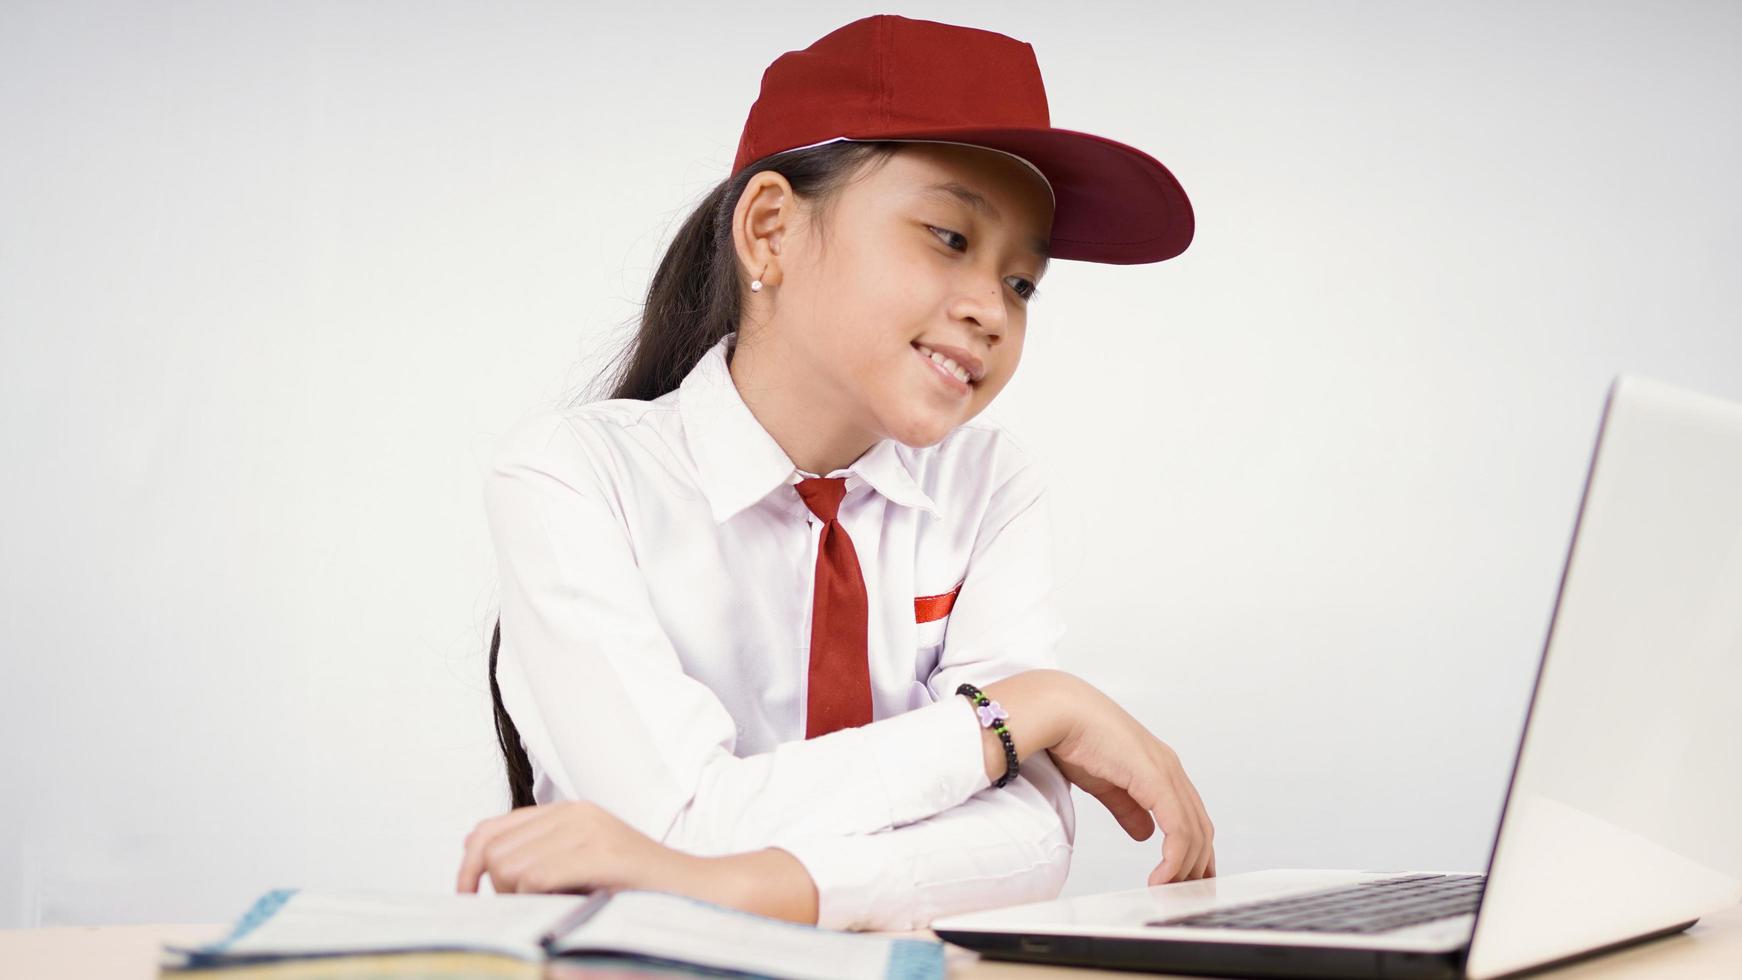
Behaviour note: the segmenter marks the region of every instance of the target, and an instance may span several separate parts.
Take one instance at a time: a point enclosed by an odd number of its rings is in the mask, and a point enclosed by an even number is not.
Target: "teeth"
[[[942,366],[959,380],[965,383],[969,382],[970,376],[967,371],[950,358],[940,353],[931,350],[923,345],[915,345],[922,353],[928,356],[933,362]]]

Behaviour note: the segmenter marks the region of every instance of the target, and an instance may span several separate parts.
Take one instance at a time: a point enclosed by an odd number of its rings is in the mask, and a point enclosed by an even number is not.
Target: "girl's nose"
[[[986,338],[987,342],[995,345],[1007,327],[1007,308],[996,288],[989,292],[982,288],[975,291],[959,300],[958,315],[974,324],[977,332]]]

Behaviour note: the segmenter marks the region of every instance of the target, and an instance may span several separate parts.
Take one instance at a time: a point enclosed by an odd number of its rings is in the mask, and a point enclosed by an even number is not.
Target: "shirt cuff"
[[[879,738],[868,740],[873,771],[865,777],[870,790],[883,796],[889,829],[922,820],[956,807],[992,783],[985,774],[983,738],[974,705],[961,695],[954,696],[877,722]],[[876,910],[902,909],[906,916],[914,914],[914,868],[890,869],[887,842],[866,834],[824,835],[801,831],[777,836],[768,845],[791,852],[807,870],[818,893],[818,926],[844,931],[862,927]]]
[[[887,807],[887,825],[895,827],[923,819],[958,805],[978,791],[992,785],[985,772],[983,738],[975,707],[965,696],[951,695],[943,700],[877,722],[879,738],[871,740],[875,775]]]
[[[890,849],[882,838],[891,831],[876,835],[855,835],[831,837],[804,837],[777,841],[772,845],[790,853],[805,867],[816,888],[818,899],[818,928],[847,931],[869,928],[898,928],[900,922],[911,922],[916,898],[915,873],[911,858],[898,858],[903,867],[891,867]],[[899,909],[899,922],[891,924],[891,913]]]

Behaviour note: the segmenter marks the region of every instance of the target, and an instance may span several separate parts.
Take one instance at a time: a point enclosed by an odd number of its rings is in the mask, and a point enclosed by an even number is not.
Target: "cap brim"
[[[1163,164],[1134,147],[1092,134],[1059,128],[1035,129],[1001,127],[957,128],[846,136],[855,140],[909,140],[969,143],[1012,153],[1032,163],[1051,184],[1056,204],[1049,248],[1052,258],[1115,264],[1137,264],[1164,261],[1183,252],[1193,239],[1195,224],[1191,204],[1179,182]]]

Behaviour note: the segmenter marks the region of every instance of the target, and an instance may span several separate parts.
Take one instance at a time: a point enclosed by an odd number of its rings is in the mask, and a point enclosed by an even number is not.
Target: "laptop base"
[[[940,939],[973,950],[986,959],[1198,976],[1322,980],[1341,978],[1395,978],[1399,980],[1461,980],[1468,947],[1437,953],[1252,944],[1187,942],[1104,937],[982,932],[944,929],[935,931]],[[1699,921],[1694,919],[1506,976],[1524,977],[1684,931]]]
[[[1465,949],[1436,954],[1339,948],[1229,943],[1209,943],[1085,936],[1044,935],[936,930],[940,939],[977,951],[983,958],[1158,973],[1255,978],[1408,978],[1412,980],[1456,980],[1461,977]]]

